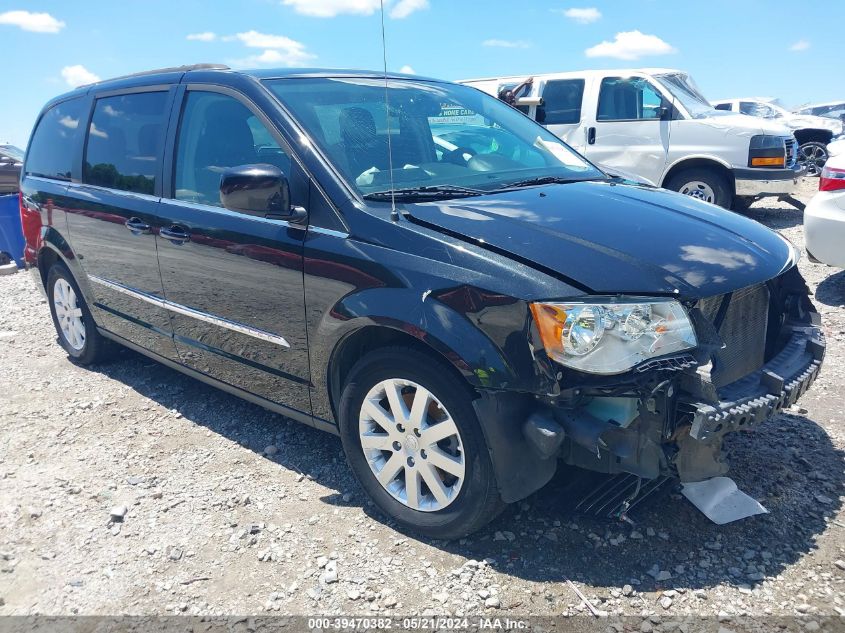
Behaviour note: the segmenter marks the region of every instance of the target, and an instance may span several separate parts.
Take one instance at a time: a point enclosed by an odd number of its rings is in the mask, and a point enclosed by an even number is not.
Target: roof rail
[[[185,72],[199,70],[230,70],[229,66],[223,64],[207,63],[194,64],[148,70],[129,74],[103,80],[82,86],[80,87],[87,87],[107,82],[164,73],[173,72]]]

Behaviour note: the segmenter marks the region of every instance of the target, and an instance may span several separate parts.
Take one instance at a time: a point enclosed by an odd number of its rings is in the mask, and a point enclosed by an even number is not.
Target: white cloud
[[[800,52],[805,51],[810,48],[811,45],[809,41],[805,40],[798,40],[789,47],[789,50],[795,52]]]
[[[642,34],[639,30],[625,32],[616,33],[614,41],[605,41],[585,50],[585,56],[590,57],[608,57],[626,60],[635,60],[645,56],[664,55],[677,52],[675,48],[655,35]]]
[[[381,6],[380,0],[282,0],[283,5],[292,7],[298,13],[312,17],[329,18],[344,14],[371,15],[380,10]],[[390,17],[396,19],[402,19],[419,10],[429,8],[429,0],[398,0],[394,5],[391,0],[384,0],[385,8],[389,10]]]
[[[427,9],[429,6],[429,0],[400,0],[390,11],[390,17],[396,19],[402,19],[407,17],[414,12],[418,10]]]
[[[16,26],[26,31],[42,33],[57,33],[67,25],[64,22],[57,19],[48,13],[33,13],[22,10],[14,10],[0,13],[0,24],[6,24]]]
[[[515,48],[528,48],[532,45],[529,42],[521,40],[488,39],[482,42],[482,45],[486,47]]]
[[[416,72],[413,67],[409,65],[405,65],[400,68],[399,72],[401,73],[408,74],[416,74]]]
[[[86,68],[82,65],[73,65],[62,68],[61,75],[68,85],[75,87],[100,81],[100,77]]]
[[[190,41],[195,41],[210,42],[216,40],[217,36],[214,32],[201,32],[187,35],[186,39]]]
[[[283,0],[282,4],[293,7],[296,12],[304,15],[327,18],[342,14],[353,14],[370,15],[380,9],[380,0]]]
[[[580,24],[588,24],[599,20],[602,16],[601,12],[595,8],[592,7],[588,8],[572,8],[561,11],[564,16]]]
[[[279,64],[287,66],[297,66],[317,57],[306,50],[306,46],[302,43],[285,36],[261,33],[253,30],[247,32],[239,33],[226,39],[235,39],[241,41],[246,47],[266,49],[260,54],[251,56],[243,60],[237,61],[236,64],[241,66],[275,64]]]

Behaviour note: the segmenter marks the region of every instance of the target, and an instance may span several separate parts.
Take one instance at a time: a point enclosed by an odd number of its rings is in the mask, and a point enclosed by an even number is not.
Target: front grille
[[[716,388],[726,385],[758,369],[764,364],[769,310],[770,294],[765,283],[736,291],[728,295],[721,295],[700,300],[698,304],[699,309],[707,320],[714,324],[725,346],[714,354],[711,379]],[[730,296],[726,309],[721,307]],[[717,323],[722,310],[721,323]]]
[[[785,138],[785,149],[786,153],[785,160],[785,166],[788,168],[794,168],[796,164],[798,143],[794,137]]]

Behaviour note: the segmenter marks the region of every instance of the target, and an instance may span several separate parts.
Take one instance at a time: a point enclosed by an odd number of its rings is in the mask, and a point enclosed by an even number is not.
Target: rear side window
[[[155,188],[155,180],[160,172],[162,143],[165,131],[168,97],[168,92],[146,92],[97,99],[88,132],[83,177],[85,183],[119,190],[153,195]]]
[[[568,80],[554,80],[546,82],[542,95],[543,105],[538,108],[537,121],[545,124],[569,124],[578,123],[581,118],[581,107],[585,83],[584,79],[572,79]]]
[[[602,80],[599,95],[597,121],[654,120],[659,120],[663,100],[659,91],[649,82],[645,78],[631,77],[624,78],[618,77],[610,77]]]
[[[78,131],[81,132],[80,123],[83,115],[83,99],[74,99],[57,104],[49,109],[41,118],[33,134],[26,163],[25,174],[70,181]]]

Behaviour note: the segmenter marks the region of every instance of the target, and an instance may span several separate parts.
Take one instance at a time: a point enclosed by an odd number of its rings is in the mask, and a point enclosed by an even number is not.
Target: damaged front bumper
[[[617,381],[586,382],[550,398],[523,423],[522,433],[540,460],[554,457],[572,465],[609,474],[630,473],[648,480],[663,476],[677,477],[683,483],[702,481],[725,474],[729,469],[722,453],[722,440],[727,433],[751,429],[798,401],[819,375],[825,352],[825,342],[819,318],[807,296],[806,289],[796,272],[778,288],[778,281],[771,282],[772,306],[788,306],[779,319],[771,321],[773,335],[757,368],[741,376],[719,368],[718,361],[727,346],[715,331],[708,350],[653,362]]]
[[[759,424],[781,410],[794,404],[807,390],[818,376],[825,353],[825,341],[820,327],[816,325],[795,329],[788,343],[779,354],[760,369],[727,386],[720,390],[721,401],[715,405],[706,403],[688,402],[696,408],[689,433],[692,438],[702,441],[734,431],[744,430]]]

